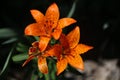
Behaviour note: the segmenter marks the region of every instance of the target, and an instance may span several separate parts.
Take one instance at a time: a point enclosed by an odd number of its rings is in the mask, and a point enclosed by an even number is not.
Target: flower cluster
[[[45,15],[40,12],[41,11],[35,10],[31,10],[31,13],[36,22],[29,25],[25,28],[25,35],[34,36],[38,36],[40,40],[32,43],[32,47],[29,48],[29,55],[28,59],[24,62],[22,66],[24,66],[31,60],[35,57],[39,58],[38,59],[38,67],[41,72],[45,74],[49,73],[48,72],[47,60],[45,60],[49,57],[57,57],[54,59],[57,59],[56,66],[57,71],[57,75],[58,75],[64,71],[66,69],[67,65],[68,64],[69,64],[73,67],[77,69],[84,70],[84,64],[82,59],[80,55],[81,54],[82,54],[93,48],[94,47],[83,44],[79,44],[80,34],[80,30],[79,26],[77,26],[70,32],[67,35],[62,32],[62,29],[74,23],[76,23],[76,20],[72,18],[63,18],[59,19],[59,15],[60,17],[58,6],[57,7],[56,3],[52,3],[54,4],[50,5],[45,14]],[[50,44],[50,42],[52,38],[55,40],[59,41],[53,45]]]

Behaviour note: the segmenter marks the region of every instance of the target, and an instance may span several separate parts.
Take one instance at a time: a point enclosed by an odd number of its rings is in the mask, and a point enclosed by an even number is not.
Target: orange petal
[[[80,31],[78,26],[68,34],[67,37],[70,47],[70,48],[74,48],[79,42],[80,36]]]
[[[59,57],[62,52],[62,46],[58,45],[60,44],[55,44],[50,50],[46,51],[45,52],[44,56],[46,57],[51,56],[51,57],[55,56],[59,58]]]
[[[41,72],[45,74],[49,73],[48,72],[48,68],[46,60],[46,58],[41,56],[38,56],[38,67]]]
[[[33,17],[36,21],[38,23],[42,23],[43,22],[44,16],[40,11],[36,10],[30,10],[31,13]]]
[[[68,63],[73,67],[77,69],[84,70],[84,64],[82,59],[80,55],[76,55],[74,56],[68,55],[70,56],[67,56]]]
[[[29,56],[29,58],[23,63],[22,67],[23,67],[35,57],[36,56]]]
[[[62,46],[64,49],[65,50],[69,49],[69,44],[67,39],[65,35],[65,34],[62,33],[60,37],[60,42]]]
[[[65,28],[65,27],[70,25],[76,22],[76,20],[72,18],[63,18],[59,20],[58,25],[59,26],[61,27],[59,28]]]
[[[36,23],[35,23],[28,25],[25,29],[25,35],[29,35],[36,36],[44,35],[45,34],[45,30],[44,27],[43,27]]]
[[[62,32],[62,29],[60,28],[55,28],[53,33],[52,34],[53,38],[57,40],[58,40]]]
[[[59,11],[58,6],[54,3],[51,5],[50,5],[46,12],[45,16],[46,18],[46,22],[47,26],[45,27],[48,27],[55,28],[57,24],[59,17]]]
[[[67,65],[67,60],[65,59],[60,59],[62,60],[58,60],[57,63],[57,75],[58,75],[64,71],[66,69]]]
[[[77,54],[81,54],[86,52],[91,49],[94,49],[92,48],[94,47],[83,44],[78,44],[74,49],[74,50]]]
[[[51,38],[50,37],[46,37],[42,36],[40,38],[39,44],[39,48],[42,53],[46,48]]]

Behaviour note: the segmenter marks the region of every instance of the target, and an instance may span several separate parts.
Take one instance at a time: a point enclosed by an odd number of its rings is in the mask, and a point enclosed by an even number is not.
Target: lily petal
[[[69,44],[67,39],[65,35],[65,34],[62,33],[60,37],[60,42],[64,50],[70,49],[69,48]]]
[[[75,26],[77,27],[73,30],[66,36],[68,40],[70,48],[72,49],[73,48],[79,43],[80,35],[80,31],[78,26]]]
[[[40,11],[36,10],[30,10],[31,13],[33,17],[36,21],[38,23],[42,23],[43,22],[44,16]]]
[[[74,49],[74,51],[78,54],[82,54],[86,52],[91,49],[94,49],[92,48],[94,47],[83,44],[78,44]]]
[[[25,29],[25,35],[38,36],[46,34],[45,33],[44,27],[43,27],[36,23],[35,23],[28,25]]]
[[[39,48],[42,53],[46,48],[50,40],[50,37],[48,37],[44,36],[46,37],[42,36],[40,38],[39,44]]]
[[[63,58],[63,59],[57,61],[57,75],[58,75],[64,71],[66,69],[67,65],[67,60]]]
[[[57,27],[55,28],[53,33],[52,34],[53,36],[56,40],[59,39],[60,35],[62,32],[62,28],[63,28],[70,25],[71,24],[76,22],[77,21],[71,18],[63,18],[59,20],[58,23]]]
[[[59,58],[60,54],[61,56],[62,50],[62,46],[58,44],[56,44],[49,50],[44,52],[46,53],[42,55],[46,57],[50,56],[53,57],[54,56],[58,58]]]
[[[58,21],[58,26],[60,26],[60,28],[65,28],[65,27],[70,25],[78,21],[74,20],[76,19],[70,18],[63,18]]]
[[[45,17],[46,17],[46,21],[45,21],[47,25],[46,28],[48,31],[49,31],[56,27],[57,25],[57,24],[59,17],[60,13],[59,15],[59,10],[57,5],[55,4],[57,3],[53,3],[53,4],[49,6],[46,12]]]
[[[58,40],[62,32],[62,29],[60,28],[55,28],[53,33],[52,34],[53,38],[56,40]]]
[[[22,67],[23,67],[32,60],[35,56],[32,55],[30,56],[29,57],[23,64]]]
[[[68,63],[73,67],[77,69],[84,70],[84,64],[82,59],[80,55],[76,55],[74,56],[68,55],[70,56],[67,56]]]
[[[38,67],[41,72],[45,74],[49,73],[48,72],[48,68],[46,60],[46,58],[41,56],[38,56]]]

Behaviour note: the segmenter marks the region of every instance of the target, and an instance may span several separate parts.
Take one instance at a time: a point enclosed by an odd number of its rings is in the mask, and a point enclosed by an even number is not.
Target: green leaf
[[[0,73],[0,76],[3,74],[7,67],[9,63],[11,56],[13,52],[14,48],[12,48],[8,55],[8,56],[3,67],[3,68]]]
[[[14,62],[18,62],[24,60],[26,60],[28,58],[28,54],[24,53],[20,53],[22,54],[14,55],[12,58],[12,59]]]
[[[17,35],[12,29],[8,28],[1,28],[0,31],[0,38],[6,38],[13,37]]]
[[[50,80],[49,74],[44,74],[44,76],[45,80]]]
[[[35,40],[38,41],[39,41],[39,37],[38,36],[34,36]]]
[[[51,59],[48,64],[49,65],[49,69],[50,73],[49,72],[51,80],[57,80],[56,77],[56,65],[54,64],[56,64],[54,60]]]
[[[18,39],[16,38],[11,38],[7,40],[2,43],[2,45],[8,44],[16,41]]]
[[[28,51],[28,47],[21,43],[18,43],[16,49],[18,51],[23,53],[27,53]]]

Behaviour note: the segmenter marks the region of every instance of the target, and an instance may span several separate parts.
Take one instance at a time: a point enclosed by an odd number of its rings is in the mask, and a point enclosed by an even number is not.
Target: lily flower
[[[48,68],[47,64],[46,57],[45,58],[43,51],[42,53],[40,52],[38,47],[39,43],[37,42],[33,42],[32,45],[33,46],[29,48],[29,56],[27,60],[23,63],[22,68],[24,66],[34,58],[37,57],[38,59],[38,67],[41,72],[45,74],[49,73],[48,72]]]
[[[33,9],[34,10],[30,10],[31,13],[36,22],[29,25],[25,28],[25,35],[36,36],[40,37],[39,44],[39,48],[42,53],[46,48],[52,36],[55,40],[58,40],[60,36],[60,35],[62,32],[62,28],[66,28],[65,27],[70,25],[71,24],[75,23],[76,21],[75,19],[71,18],[63,18],[59,19],[60,14],[59,12],[58,5],[57,7],[56,3],[52,3],[54,4],[50,5],[46,11],[45,15],[41,12],[37,10]]]
[[[84,64],[82,59],[80,55],[81,54],[82,54],[93,48],[94,47],[83,44],[77,44],[79,43],[80,35],[80,31],[78,26],[67,35],[63,34],[61,34],[60,40],[60,44],[56,44],[52,47],[54,48],[48,51],[50,52],[46,55],[49,56],[56,56],[57,58],[57,75],[58,75],[64,71],[66,69],[67,65],[68,64],[69,64],[73,67],[79,70],[84,70]]]

